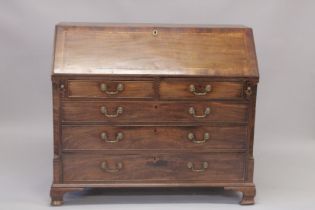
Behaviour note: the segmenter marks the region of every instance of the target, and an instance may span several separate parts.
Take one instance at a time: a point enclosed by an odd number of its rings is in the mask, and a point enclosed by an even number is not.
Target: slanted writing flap
[[[165,75],[211,76],[258,77],[258,70],[252,33],[250,28],[242,27],[194,27],[158,25],[88,25],[61,25],[57,25],[55,48],[54,73],[59,74],[92,74]]]

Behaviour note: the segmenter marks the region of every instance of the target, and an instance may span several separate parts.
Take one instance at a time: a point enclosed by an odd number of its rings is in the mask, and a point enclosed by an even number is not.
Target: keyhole
[[[153,107],[156,109],[159,107],[156,105]]]
[[[157,36],[158,34],[158,29],[157,31],[156,29],[152,31],[153,36]]]

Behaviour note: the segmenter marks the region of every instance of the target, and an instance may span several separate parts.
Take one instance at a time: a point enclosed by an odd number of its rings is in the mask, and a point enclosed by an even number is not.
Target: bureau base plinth
[[[59,206],[63,205],[64,201],[63,198],[65,193],[70,192],[76,192],[85,190],[83,189],[85,188],[71,187],[51,187],[50,193],[51,199],[51,206]]]
[[[60,206],[64,204],[64,200],[63,198],[65,193],[72,192],[79,192],[85,189],[91,189],[91,190],[95,189],[118,188],[138,188],[136,189],[143,188],[152,188],[152,189],[157,187],[162,188],[194,188],[222,188],[225,190],[231,190],[237,192],[242,192],[242,198],[239,204],[242,205],[252,205],[256,203],[254,199],[256,194],[256,190],[255,185],[251,183],[237,184],[230,183],[230,184],[221,185],[216,183],[214,184],[189,183],[182,184],[178,183],[168,184],[156,184],[152,183],[152,184],[141,185],[137,184],[127,184],[124,186],[120,186],[113,184],[53,184],[50,191],[51,199],[51,206]],[[73,187],[77,185],[79,187]]]
[[[228,190],[238,191],[241,192],[243,195],[242,200],[240,202],[241,205],[251,205],[255,204],[255,200],[254,199],[256,194],[256,190],[255,186],[251,186],[253,187],[226,187],[223,189]]]

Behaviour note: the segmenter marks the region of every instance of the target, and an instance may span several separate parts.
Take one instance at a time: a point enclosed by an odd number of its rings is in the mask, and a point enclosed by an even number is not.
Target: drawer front
[[[247,122],[247,116],[248,104],[244,103],[220,102],[203,102],[197,103],[185,102],[181,103],[167,102],[125,102],[121,101],[117,102],[72,102],[68,101],[63,103],[63,121],[73,121],[118,122],[196,122]]]
[[[80,154],[73,153],[63,154],[63,174],[64,182],[71,182],[82,181],[86,182],[119,181],[128,180],[132,181],[143,180],[185,180],[208,181],[235,181],[244,179],[244,153],[191,153],[169,154],[131,154],[127,155],[119,154],[112,155],[94,154],[88,154],[84,153]]]
[[[239,99],[242,97],[243,85],[241,82],[214,82],[210,81],[188,80],[178,81],[170,80],[166,79],[160,83],[160,97],[163,99],[191,99],[195,100],[202,99]]]
[[[68,97],[76,97],[99,98],[154,98],[154,85],[153,81],[107,81],[99,80],[101,81],[85,80],[68,80]]]
[[[62,126],[62,141],[64,150],[148,150],[196,150],[196,151],[212,149],[246,149],[247,126],[223,127],[203,127],[182,126],[176,127],[154,126],[133,126],[129,127],[125,126]]]

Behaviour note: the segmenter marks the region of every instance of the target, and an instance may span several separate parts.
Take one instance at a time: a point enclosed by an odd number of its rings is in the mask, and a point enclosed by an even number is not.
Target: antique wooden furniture
[[[56,26],[55,46],[52,78],[53,92],[54,146],[53,171],[53,183],[51,189],[52,205],[62,205],[64,193],[88,188],[125,187],[223,187],[228,190],[240,191],[244,194],[241,204],[254,204],[255,186],[253,182],[253,146],[256,90],[258,79],[258,72],[252,30],[242,26],[185,26],[164,25],[82,24],[63,23]]]

